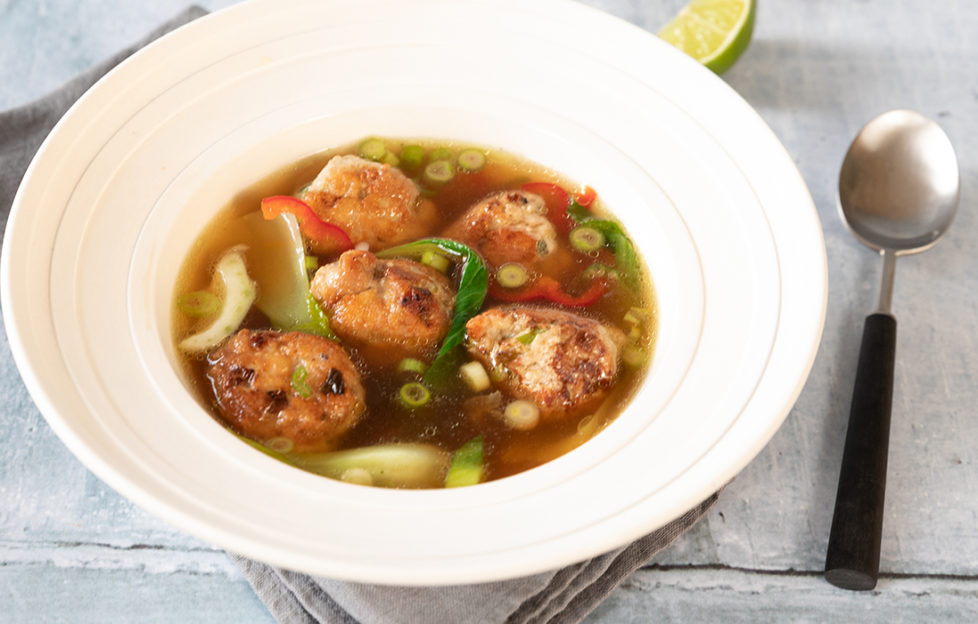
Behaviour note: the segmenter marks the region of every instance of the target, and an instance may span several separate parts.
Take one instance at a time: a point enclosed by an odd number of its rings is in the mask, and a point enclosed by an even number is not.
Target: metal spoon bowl
[[[947,136],[937,124],[916,112],[908,110],[895,110],[883,114],[869,122],[854,140],[843,162],[839,182],[840,205],[846,223],[857,238],[866,245],[879,251],[890,250],[899,255],[924,251],[937,242],[950,225],[956,212],[959,193],[959,175],[955,152]]]
[[[840,205],[844,221],[858,240],[883,254],[884,263],[878,310],[866,318],[825,566],[826,580],[845,589],[866,590],[875,587],[878,577],[896,338],[896,321],[890,312],[896,256],[924,251],[934,245],[949,227],[957,210],[960,192],[959,170],[954,149],[945,133],[937,124],[913,110],[892,110],[873,119],[857,134],[842,164],[839,182]]]

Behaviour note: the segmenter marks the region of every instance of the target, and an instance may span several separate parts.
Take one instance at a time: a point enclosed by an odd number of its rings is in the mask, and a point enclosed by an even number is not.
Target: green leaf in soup
[[[627,285],[632,288],[637,288],[639,280],[639,260],[633,244],[619,224],[610,220],[595,218],[588,209],[574,201],[566,210],[576,224],[585,224],[603,234],[608,245],[614,254],[616,262],[615,268],[622,276]]]
[[[468,246],[453,240],[440,238],[430,238],[383,250],[376,255],[381,258],[404,257],[419,260],[426,252],[439,251],[457,262],[461,263],[460,277],[455,302],[453,318],[448,332],[434,360],[424,376],[426,381],[435,386],[444,385],[457,368],[459,357],[457,347],[462,344],[465,336],[465,326],[468,320],[480,310],[487,294],[489,272],[482,258]]]
[[[575,223],[580,224],[584,223],[586,221],[594,218],[588,209],[575,201],[572,201],[567,209],[567,213]]]
[[[639,280],[639,263],[638,256],[631,241],[617,223],[604,220],[596,220],[588,223],[589,227],[594,227],[604,234],[614,254],[616,263],[615,267],[622,276],[626,284],[633,289],[637,288]]]

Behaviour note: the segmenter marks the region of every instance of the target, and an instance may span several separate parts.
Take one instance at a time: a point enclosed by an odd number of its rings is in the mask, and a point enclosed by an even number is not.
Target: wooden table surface
[[[809,186],[823,224],[829,264],[829,301],[823,340],[811,375],[798,402],[775,437],[725,491],[708,517],[627,581],[586,620],[589,624],[639,622],[978,622],[978,254],[973,250],[978,234],[974,197],[978,182],[978,3],[973,0],[862,0],[855,2],[760,0],[753,44],[724,79],[755,107],[786,146]],[[54,436],[30,399],[13,364],[4,333],[0,343],[0,622],[272,622],[272,618],[224,553],[149,516],[89,473]],[[838,219],[835,178],[850,139],[867,120],[889,108],[914,108],[942,124],[958,151],[962,174],[962,208],[949,234],[933,250],[898,262],[893,309],[899,324],[881,581],[873,592],[855,593],[832,588],[821,576],[863,317],[875,308],[881,265],[879,257],[854,241]],[[184,0],[131,3],[121,0],[7,0],[0,2],[0,110],[23,104],[132,42],[184,7]],[[591,4],[654,32],[683,1],[587,0]],[[213,11],[232,2],[213,0],[200,3]]]

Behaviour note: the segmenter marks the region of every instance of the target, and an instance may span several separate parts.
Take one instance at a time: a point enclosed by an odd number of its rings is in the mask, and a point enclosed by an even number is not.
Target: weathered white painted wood
[[[810,575],[759,574],[735,570],[696,569],[642,570],[625,582],[610,598],[584,621],[588,624],[611,623],[620,624],[722,622],[733,624],[850,622],[890,624],[917,624],[921,622],[973,622],[978,620],[978,586],[972,581],[935,578],[884,578],[876,591],[856,594],[839,590]],[[12,564],[0,568],[0,583],[4,622],[97,622],[102,623],[157,622],[260,623],[273,621],[243,578],[218,572],[176,571],[165,573],[129,568],[84,568]]]
[[[881,579],[877,590],[870,592],[850,592],[838,589],[811,575],[760,574],[733,570],[693,569],[653,570],[637,572],[585,620],[586,624],[612,623],[617,624],[687,624],[691,622],[734,624],[802,623],[809,624],[856,622],[863,624],[912,624],[944,622],[978,622],[978,586],[974,582],[952,579],[918,578]]]
[[[272,624],[274,620],[243,577],[181,570],[164,573],[135,569],[58,567],[51,565],[13,565],[0,566],[0,621],[12,624],[39,622],[50,624],[70,623],[129,624],[185,623]]]

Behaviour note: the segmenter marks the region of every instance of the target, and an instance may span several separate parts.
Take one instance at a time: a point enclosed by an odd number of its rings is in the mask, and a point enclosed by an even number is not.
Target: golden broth
[[[422,408],[408,409],[398,400],[398,390],[410,377],[396,371],[396,362],[368,365],[351,346],[345,345],[361,374],[367,397],[367,413],[343,438],[339,448],[352,448],[394,442],[425,442],[452,452],[477,435],[484,436],[485,480],[497,479],[533,468],[575,448],[602,429],[622,411],[646,373],[648,363],[637,367],[619,365],[619,380],[599,408],[592,413],[554,423],[543,423],[528,431],[514,431],[496,418],[472,419],[464,415],[463,404],[474,394],[461,382],[446,391],[432,392],[432,400]],[[311,181],[333,155],[357,153],[357,144],[311,156],[259,180],[238,194],[216,216],[194,244],[182,266],[174,295],[210,287],[214,264],[225,250],[244,241],[248,236],[230,225],[234,218],[258,210],[263,197],[295,193]],[[573,193],[584,189],[546,168],[504,152],[486,149],[487,161],[481,171],[468,173],[459,168],[451,181],[438,185],[425,185],[418,169],[401,168],[438,207],[438,221],[425,236],[438,236],[473,204],[494,191],[517,189],[526,182],[553,182]],[[622,319],[630,309],[639,308],[649,313],[641,335],[632,338],[651,355],[656,333],[654,294],[647,270],[639,258],[641,277],[637,292],[620,284],[591,307],[571,310],[620,328],[628,335],[630,328]],[[585,254],[571,250],[565,235],[560,235],[560,247],[544,269],[571,291],[575,286],[574,279],[596,260],[613,266],[615,256],[607,249]],[[184,375],[200,403],[220,420],[213,391],[205,373],[206,359],[184,356]],[[384,139],[390,151],[397,153],[406,143],[422,145],[427,153],[444,146],[457,153],[463,146],[444,141]],[[175,342],[208,323],[208,319],[193,321],[174,308],[172,335]],[[249,329],[269,329],[269,320],[253,307],[241,326]],[[246,252],[247,265],[280,262],[284,259],[254,257]],[[610,216],[598,199],[590,207],[591,212],[604,219]],[[489,294],[482,311],[502,304]],[[336,258],[319,257],[320,267]]]

